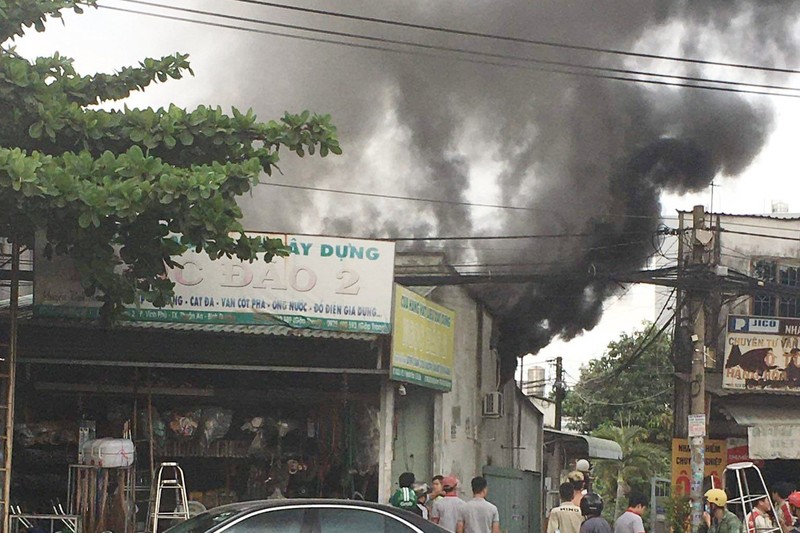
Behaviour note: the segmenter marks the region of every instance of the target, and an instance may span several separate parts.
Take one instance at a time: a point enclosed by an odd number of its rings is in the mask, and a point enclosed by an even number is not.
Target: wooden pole
[[[10,508],[13,442],[15,411],[14,409],[16,376],[17,344],[18,326],[19,283],[20,253],[20,245],[17,235],[12,235],[10,303],[10,328],[7,365],[8,370],[7,383],[7,399],[5,441],[4,451],[5,449],[3,480],[3,507],[2,511],[3,525],[3,531],[10,532]]]

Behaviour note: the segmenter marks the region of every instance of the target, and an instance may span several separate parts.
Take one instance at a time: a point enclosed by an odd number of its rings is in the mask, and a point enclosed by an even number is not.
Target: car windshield
[[[221,509],[203,513],[187,521],[180,523],[169,529],[164,533],[203,533],[216,526],[239,514],[240,510],[228,509]]]

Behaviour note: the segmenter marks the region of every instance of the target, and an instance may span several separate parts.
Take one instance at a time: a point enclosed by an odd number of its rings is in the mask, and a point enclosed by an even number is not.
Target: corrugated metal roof
[[[373,334],[324,330],[303,328],[296,328],[280,325],[211,324],[158,322],[130,322],[118,322],[117,327],[129,329],[150,329],[180,331],[188,331],[256,335],[266,335],[288,337],[320,338],[371,341],[378,339],[378,335]]]
[[[573,433],[546,428],[544,430],[545,434],[552,434],[558,437],[574,439],[585,444],[585,448],[581,451],[590,458],[602,459],[621,460],[623,455],[621,447],[617,442],[592,436]]]
[[[800,412],[794,407],[789,407],[783,408],[774,406],[756,405],[729,405],[723,405],[723,409],[729,413],[735,420],[739,424],[745,426],[770,425],[800,425]]]

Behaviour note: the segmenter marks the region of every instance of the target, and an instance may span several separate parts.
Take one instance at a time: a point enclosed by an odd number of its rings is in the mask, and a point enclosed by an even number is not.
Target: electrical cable
[[[661,86],[710,90],[733,93],[795,98],[800,98],[800,94],[783,93],[735,88],[672,82],[659,80],[631,78],[555,68],[535,67],[469,58],[457,57],[431,53],[400,50],[385,46],[364,44],[257,29],[144,11],[98,4],[98,8],[171,20],[262,34],[370,50],[444,58],[450,60],[525,70],[617,81],[623,81]],[[476,55],[490,55],[485,53],[427,45],[410,42],[398,41],[402,45],[420,48],[452,52],[453,51]],[[295,26],[206,12],[216,17],[248,20],[253,23],[258,23],[285,26]],[[394,40],[372,37],[360,36],[353,34],[351,38],[390,43]],[[334,32],[327,30],[318,30],[300,27],[303,31],[342,34],[347,32]],[[163,9],[187,10],[164,5]],[[796,88],[787,88],[786,90],[800,90]],[[518,61],[525,61],[525,58],[517,58]],[[131,2],[141,0],[121,0]],[[712,83],[724,83],[719,80]],[[672,77],[667,74],[662,77]]]
[[[692,82],[707,83],[772,90],[796,91],[800,89],[795,87],[752,83],[659,73],[630,69],[606,67],[561,61],[539,59],[503,54],[484,52],[474,50],[438,45],[434,45],[388,38],[371,36],[352,32],[344,32],[326,29],[226,14],[213,11],[207,11],[177,6],[172,6],[144,0],[117,0],[127,3],[177,11],[185,13],[222,18],[226,19],[259,24],[332,36],[359,39],[379,43],[414,47],[423,49],[475,55],[489,58],[524,62],[533,64],[572,68],[589,71],[673,79]]]
[[[556,48],[641,58],[662,60],[686,63],[783,73],[800,74],[799,70],[748,64],[715,61],[637,52],[590,46],[574,45],[552,41],[522,38],[436,26],[426,25],[379,18],[356,15],[326,10],[287,5],[263,0],[232,0],[237,2],[340,18],[389,25],[406,28],[433,31],[463,36],[477,37],[526,44]]]
[[[558,213],[558,210],[537,207],[517,206],[479,203],[451,200],[425,198],[347,190],[280,183],[275,182],[259,181],[259,185],[315,192],[321,192],[384,199],[413,201],[417,202],[474,207],[502,209],[531,211],[540,212]],[[609,217],[652,220],[659,220],[663,218],[661,215],[646,215],[612,214],[600,214]]]

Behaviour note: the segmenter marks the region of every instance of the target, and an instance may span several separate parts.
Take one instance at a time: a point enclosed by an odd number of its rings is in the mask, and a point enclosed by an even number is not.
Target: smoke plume
[[[593,236],[511,241],[466,241],[444,248],[451,262],[481,265],[466,271],[539,272],[547,282],[481,286],[476,289],[501,320],[499,344],[507,376],[519,355],[539,350],[557,335],[568,339],[597,325],[604,300],[619,289],[586,273],[639,269],[651,253],[662,191],[689,192],[704,190],[716,175],[734,176],[747,167],[764,145],[773,124],[770,98],[704,90],[655,86],[543,72],[457,60],[458,54],[442,53],[437,57],[372,51],[248,35],[237,38],[235,51],[250,62],[245,66],[231,65],[230,79],[241,80],[233,95],[237,105],[253,107],[264,118],[302,107],[332,113],[346,154],[338,159],[283,161],[283,183],[415,197],[523,206],[528,210],[476,208],[258,187],[246,205],[248,228],[372,236],[517,235],[554,234]],[[474,1],[470,2],[363,3],[348,0],[314,7],[483,32],[603,47],[791,67],[799,52],[791,31],[798,21],[792,2],[776,0],[617,0],[599,5],[583,2]],[[746,81],[782,81],[756,72],[545,48],[286,13],[251,6],[240,13],[359,33],[494,53]]]

